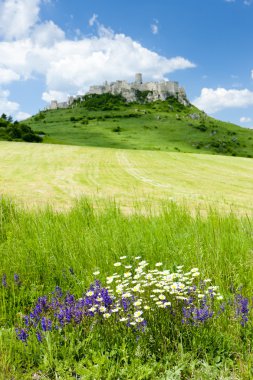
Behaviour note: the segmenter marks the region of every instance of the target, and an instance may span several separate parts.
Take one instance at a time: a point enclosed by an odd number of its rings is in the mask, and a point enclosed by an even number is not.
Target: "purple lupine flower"
[[[30,319],[28,315],[26,315],[23,317],[25,325],[28,326],[29,326],[30,322]]]
[[[194,312],[193,313],[193,318],[197,324],[199,322],[201,323],[205,322],[208,319],[212,317],[214,313],[209,308],[206,304],[203,308],[195,308]]]
[[[235,297],[236,315],[237,318],[240,318],[240,322],[243,327],[245,326],[248,321],[249,307],[249,302],[248,298],[244,297],[240,294],[237,294]]]
[[[182,308],[183,316],[182,323],[185,324],[189,324],[190,322],[190,321],[192,314],[192,310],[193,309],[184,307]]]
[[[6,288],[8,286],[7,283],[7,278],[6,274],[3,274],[2,277],[2,286]]]
[[[37,330],[36,335],[38,342],[42,342],[42,336],[40,332],[38,331]]]
[[[143,322],[138,323],[137,328],[139,330],[143,332],[145,332],[145,330],[147,325],[147,321],[145,320],[141,321]]]
[[[68,305],[74,305],[75,299],[76,298],[72,295],[68,293],[65,298],[65,303]]]
[[[19,275],[15,273],[14,276],[14,281],[17,286],[21,286],[21,283]]]
[[[23,342],[25,343],[27,340],[29,335],[26,329],[21,329],[17,328],[15,331],[16,331],[17,338]]]
[[[30,314],[30,318],[35,320],[39,320],[40,318],[40,314],[41,314],[49,309],[49,305],[47,303],[47,297],[45,296],[41,297],[39,297],[36,305],[32,312]]]
[[[104,288],[102,288],[101,292],[101,296],[103,300],[105,307],[107,307],[111,305],[113,301],[112,300],[112,299],[109,294],[108,289]]]
[[[66,308],[65,311],[65,318],[67,323],[70,323],[72,319],[72,309],[70,308]]]
[[[131,304],[131,300],[127,298],[125,298],[123,297],[120,301],[120,303],[124,310],[126,312],[129,308]]]
[[[83,315],[83,313],[80,309],[76,308],[74,311],[73,315],[75,323],[77,324],[81,323]]]
[[[64,326],[65,322],[64,323],[65,315],[64,310],[61,308],[58,313],[59,314],[55,314],[55,316],[58,320],[61,326]]]
[[[52,322],[51,320],[46,318],[47,317],[42,317],[41,322],[41,326],[43,331],[51,331],[52,329]]]
[[[57,285],[54,291],[54,292],[51,293],[57,298],[61,298],[63,295],[62,289],[58,286]]]

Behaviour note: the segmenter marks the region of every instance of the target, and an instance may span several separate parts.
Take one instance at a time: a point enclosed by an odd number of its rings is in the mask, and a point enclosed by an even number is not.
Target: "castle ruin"
[[[103,85],[95,86],[91,86],[87,94],[99,94],[110,93],[115,95],[119,94],[123,96],[128,102],[133,102],[138,100],[137,91],[148,92],[146,100],[150,102],[158,100],[166,100],[169,96],[173,96],[177,98],[182,104],[189,105],[184,88],[180,87],[179,86],[178,82],[172,81],[150,82],[143,83],[141,73],[137,73],[135,76],[135,80],[132,84],[125,81],[118,80],[109,84],[106,81]]]
[[[90,86],[89,90],[85,95],[92,94],[101,94],[110,93],[114,95],[120,95],[124,97],[127,102],[131,102],[138,101],[138,92],[146,92],[146,101],[151,102],[158,100],[166,100],[169,96],[173,96],[181,103],[185,105],[189,104],[184,88],[179,86],[178,82],[172,81],[148,82],[143,83],[141,72],[135,75],[135,80],[132,84],[124,80],[118,80],[115,82],[108,83],[107,81],[102,85],[96,85]],[[58,103],[56,100],[51,101],[50,109],[65,108],[69,107],[73,103],[75,99],[82,97],[80,96],[76,97],[70,96],[67,102]]]

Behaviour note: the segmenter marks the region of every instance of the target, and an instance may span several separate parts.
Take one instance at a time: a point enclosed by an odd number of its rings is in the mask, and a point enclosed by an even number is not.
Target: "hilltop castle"
[[[86,94],[99,94],[110,93],[114,95],[120,94],[125,98],[127,102],[131,102],[138,101],[138,92],[146,92],[146,101],[151,102],[158,100],[166,100],[170,96],[177,98],[179,102],[185,105],[189,104],[184,88],[180,87],[179,86],[178,82],[172,81],[149,82],[143,83],[141,73],[137,73],[135,76],[135,80],[133,83],[129,83],[123,80],[117,80],[116,82],[108,83],[107,81],[102,85],[91,86]],[[66,108],[72,104],[75,99],[81,98],[81,96],[74,97],[70,96],[67,102],[59,103],[55,100],[51,101],[49,109]]]

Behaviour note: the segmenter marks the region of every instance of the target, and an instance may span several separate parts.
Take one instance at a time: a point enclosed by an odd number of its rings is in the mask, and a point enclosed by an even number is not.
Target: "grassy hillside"
[[[143,151],[105,148],[65,146],[45,144],[35,144],[7,142],[0,142],[0,194],[4,194],[12,198],[22,200],[28,205],[39,205],[52,204],[56,209],[71,205],[76,197],[87,196],[97,200],[111,198],[119,202],[127,210],[137,203],[141,205],[148,202],[156,207],[161,200],[170,199],[180,203],[187,203],[192,209],[198,207],[205,209],[210,206],[222,210],[229,210],[232,206],[236,211],[251,213],[252,209],[253,170],[252,159],[239,157],[232,157],[194,154],[190,153]]]
[[[158,101],[149,104],[133,103],[129,104],[124,102],[121,97],[105,94],[85,98],[85,101],[76,102],[71,108],[43,111],[25,122],[36,131],[43,130],[46,134],[44,141],[50,143],[129,149],[191,152],[249,157],[253,157],[253,130],[244,129],[235,125],[219,121],[206,115],[193,106],[185,107],[174,98],[170,98],[165,101]]]

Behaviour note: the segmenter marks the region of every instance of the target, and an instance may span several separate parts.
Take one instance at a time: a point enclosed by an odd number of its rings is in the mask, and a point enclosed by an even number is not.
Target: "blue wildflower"
[[[6,274],[3,274],[2,277],[2,285],[3,287],[7,287],[8,286],[7,283],[7,278]]]
[[[26,342],[28,338],[29,334],[28,334],[26,329],[20,329],[18,328],[14,331],[16,331],[17,337],[17,338],[23,342]]]

